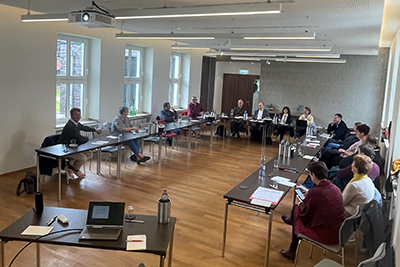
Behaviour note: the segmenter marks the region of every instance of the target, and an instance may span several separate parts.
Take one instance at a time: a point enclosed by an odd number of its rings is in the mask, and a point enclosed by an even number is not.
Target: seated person
[[[197,98],[196,96],[192,96],[191,102],[189,104],[187,109],[188,117],[189,115],[192,119],[196,119],[201,113],[205,111],[201,104],[197,102]]]
[[[347,217],[348,216],[354,215],[354,214],[358,205],[361,209],[373,199],[375,194],[375,189],[374,185],[372,181],[367,174],[371,171],[372,167],[372,160],[368,156],[364,155],[356,155],[352,164],[351,169],[354,175],[343,191],[343,203]]]
[[[307,121],[307,125],[313,125],[314,123],[314,119],[312,115],[311,114],[311,109],[309,107],[305,107],[303,111],[303,113],[299,118],[299,120],[303,120]],[[300,137],[306,133],[306,129],[297,129],[296,132],[296,137]]]
[[[342,159],[352,155],[358,152],[358,150],[359,146],[365,143],[370,130],[370,127],[365,124],[362,124],[357,127],[356,131],[356,135],[359,140],[348,148],[346,150],[341,148],[337,150],[333,150],[327,151],[321,155],[320,161],[322,161],[327,165],[328,169],[330,169],[334,166],[340,165],[339,164]]]
[[[343,141],[341,140],[332,139],[332,138],[327,141],[324,147],[321,152],[321,154],[329,150],[343,148],[343,149],[347,149],[353,144],[359,140],[357,136],[356,135],[356,128],[363,123],[359,122],[356,122],[353,128],[353,131],[349,131]]]
[[[346,136],[349,131],[347,126],[345,122],[342,120],[342,116],[340,113],[336,113],[333,120],[328,126],[327,133],[330,134],[334,134],[332,138],[332,139],[337,140],[344,140]]]
[[[111,127],[111,133],[116,134],[121,134],[125,132],[137,131],[140,129],[139,128],[132,126],[128,118],[129,109],[127,107],[123,106],[119,108],[119,114],[113,119]],[[144,162],[150,159],[151,158],[147,156],[143,156],[140,152],[140,148],[138,139],[133,139],[135,140],[131,140],[123,142],[123,144],[129,147],[134,154],[130,157],[131,160],[137,162],[137,163]]]
[[[288,126],[291,124],[292,120],[291,112],[289,107],[285,106],[282,110],[282,112],[280,116],[280,125],[278,125],[278,133],[280,136],[280,140],[283,140],[283,137],[286,131],[289,131],[290,136],[293,137],[294,137],[294,128]]]
[[[256,140],[261,140],[262,137],[263,127],[262,123],[253,123],[250,130],[251,134],[251,139]],[[265,117],[269,117],[269,115],[268,111],[264,109],[264,104],[265,103],[261,102],[258,104],[258,108],[254,113],[252,117],[253,120],[262,121]]]
[[[288,224],[292,225],[292,240],[289,249],[279,251],[284,257],[294,261],[296,252],[299,241],[297,234],[303,234],[318,242],[325,244],[337,244],[339,241],[339,230],[341,225],[345,218],[341,192],[337,187],[327,180],[328,170],[323,162],[312,162],[308,167],[312,181],[317,185],[309,190],[305,196],[305,199],[293,208],[291,217],[282,216],[283,221]]]
[[[233,113],[233,118],[231,122],[231,130],[232,136],[233,138],[236,134],[240,139],[239,131],[244,132],[246,131],[246,126],[245,122],[241,119],[238,120],[234,119],[234,118],[238,116],[243,116],[245,111],[244,105],[244,101],[241,99],[239,99],[238,102],[238,106],[232,109],[231,113]]]
[[[80,131],[101,133],[101,130],[86,126],[83,125],[79,122],[81,118],[81,110],[78,108],[72,108],[70,111],[70,118],[64,127],[61,134],[59,142],[62,144],[67,144],[68,146],[71,142],[71,140],[75,140],[78,145],[88,142],[88,137],[82,136],[80,133]],[[88,160],[93,156],[92,150],[79,153],[73,154],[67,157],[74,159],[70,169],[68,167],[68,174],[71,179],[75,178],[74,174],[79,178],[85,178],[85,174],[80,171],[81,166]]]
[[[348,165],[348,166],[344,168],[339,170],[336,175],[336,179],[332,182],[342,191],[348,183],[353,177],[353,174],[351,165]],[[373,147],[369,144],[364,144],[359,147],[359,150],[358,155],[365,155],[372,159],[373,160],[375,156],[375,152]],[[378,165],[374,162],[373,161],[371,170],[368,174],[368,178],[369,177],[374,181],[380,174],[380,169]]]
[[[163,105],[163,110],[160,111],[159,119],[160,117],[160,119],[165,121],[165,123],[177,122],[178,116],[176,110],[171,106],[169,102],[164,102]],[[167,139],[168,144],[171,146],[172,144],[172,139],[173,138],[169,137]],[[176,132],[179,135],[181,131],[179,128]]]

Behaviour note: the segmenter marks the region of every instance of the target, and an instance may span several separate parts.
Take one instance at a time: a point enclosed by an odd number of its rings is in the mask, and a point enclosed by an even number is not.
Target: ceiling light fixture
[[[226,4],[222,5],[186,6],[188,7],[173,7],[151,8],[146,8],[127,10],[116,10],[112,12],[116,15],[116,19],[146,19],[169,18],[198,17],[221,16],[233,16],[274,14],[281,13],[282,7],[281,3],[259,3]]]
[[[68,21],[68,14],[66,13],[61,13],[59,14],[45,14],[29,15],[31,14],[25,15],[21,15],[21,21],[24,22],[49,22],[64,21]]]
[[[346,59],[320,59],[314,58],[316,59],[297,58],[286,58],[286,60],[281,58],[278,58],[274,60],[278,62],[295,62],[308,63],[306,62],[313,63],[335,63],[342,64],[346,63]]]
[[[285,51],[304,52],[327,52],[331,51],[331,47],[304,47],[274,46],[231,46],[230,48],[231,50],[244,51],[248,50],[249,51]]]
[[[115,35],[117,39],[162,39],[183,40],[213,40],[216,38],[212,36],[208,34],[177,34],[173,33],[167,34],[138,34],[132,33],[134,34],[123,33],[119,33]]]
[[[277,33],[275,34],[269,34],[257,36],[247,36],[243,37],[243,39],[248,40],[311,40],[315,39],[316,34],[314,33],[298,35],[297,36],[294,34],[281,34]]]

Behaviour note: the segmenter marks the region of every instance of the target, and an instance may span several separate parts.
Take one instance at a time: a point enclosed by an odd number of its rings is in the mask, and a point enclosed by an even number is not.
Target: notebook
[[[79,239],[84,240],[118,240],[119,237],[122,231],[124,218],[124,209],[125,203],[121,202],[90,202],[89,204],[86,227],[80,234]]]

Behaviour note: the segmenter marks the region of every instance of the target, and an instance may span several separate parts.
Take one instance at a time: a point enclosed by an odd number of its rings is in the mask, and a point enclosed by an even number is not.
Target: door
[[[237,106],[237,102],[239,99],[243,99],[245,107],[250,117],[253,111],[253,99],[254,81],[261,77],[258,75],[251,75],[229,74],[224,74],[223,81],[222,101],[221,106],[221,111],[229,115],[231,109]]]

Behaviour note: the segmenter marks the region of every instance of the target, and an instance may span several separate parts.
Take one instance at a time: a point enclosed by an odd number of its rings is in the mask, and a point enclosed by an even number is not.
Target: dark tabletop
[[[134,235],[145,234],[147,237],[146,250],[138,252],[151,253],[162,256],[166,256],[166,252],[174,230],[176,218],[172,217],[170,223],[166,224],[158,224],[157,216],[137,215],[135,219],[144,221],[144,224],[136,223],[132,223],[124,222],[122,233],[117,241],[85,240],[79,240],[80,230],[68,232],[60,233],[44,237],[34,242],[41,243],[70,246],[85,247],[126,251],[126,240],[128,235]],[[51,226],[55,228],[51,232],[62,230],[73,229],[82,229],[86,226],[87,210],[83,210],[52,207],[45,207],[42,214],[38,214],[31,210],[4,230],[0,232],[0,239],[3,241],[25,241],[27,242],[35,240],[38,236],[24,236],[20,234],[30,225],[40,225],[45,226],[46,222],[57,214],[61,214],[69,219],[69,224],[65,225],[56,220]]]

